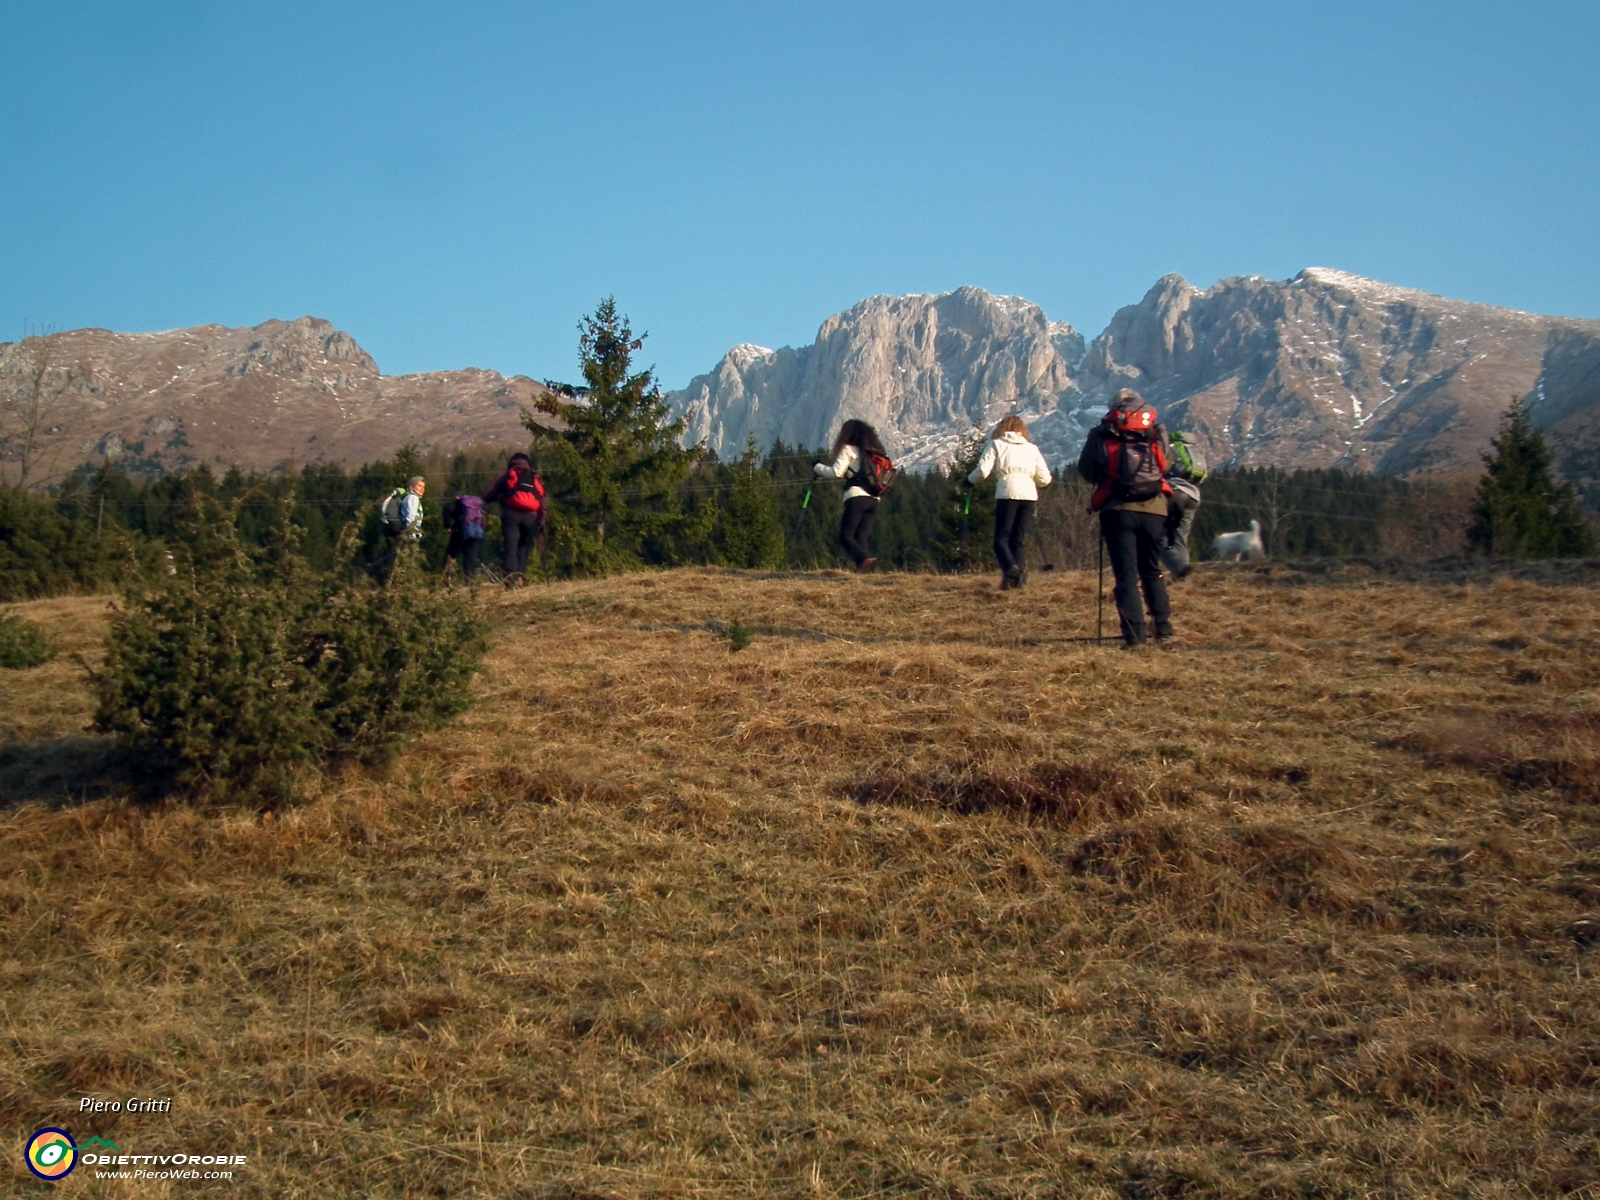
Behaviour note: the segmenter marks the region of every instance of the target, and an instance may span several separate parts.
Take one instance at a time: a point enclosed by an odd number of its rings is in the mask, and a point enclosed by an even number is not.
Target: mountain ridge
[[[138,471],[181,469],[201,465],[269,470],[287,461],[352,463],[389,457],[405,443],[446,451],[477,443],[524,444],[523,410],[534,411],[545,388],[529,378],[476,369],[385,376],[352,336],[320,318],[309,316],[235,328],[214,324],[154,332],[122,333],[91,327],[0,345],[0,373],[14,402],[39,354],[48,355],[49,403],[35,457],[44,467],[34,480],[44,483],[87,460],[104,459]],[[12,403],[6,431],[15,443],[19,412]],[[4,465],[17,474],[15,447]]]
[[[1012,411],[1023,415],[1054,465],[1070,461],[1111,394],[1126,385],[1143,392],[1171,426],[1191,432],[1214,466],[1336,467],[1410,477],[1476,471],[1511,397],[1527,395],[1534,426],[1549,431],[1559,468],[1600,503],[1600,321],[1527,313],[1391,285],[1330,268],[1308,267],[1287,281],[1232,276],[1202,290],[1175,273],[1163,276],[1091,341],[1029,300],[968,286],[948,292],[869,297],[823,321],[811,345],[773,349],[743,342],[668,399],[687,424],[686,438],[727,457],[743,451],[747,437],[811,447],[827,444],[843,419],[860,416],[878,426],[901,465],[916,470],[949,462],[965,439]],[[403,443],[444,452],[474,444],[525,444],[524,412],[538,414],[542,383],[474,368],[386,377],[354,337],[317,317],[234,328],[215,324],[137,334],[87,328],[1,345],[0,469],[17,478],[20,389],[40,348],[49,354],[46,376],[61,385],[38,426],[30,483],[45,483],[87,460],[111,460],[138,472],[211,465],[270,470],[285,462],[363,462],[391,456]]]
[[[1563,470],[1592,486],[1600,476],[1600,321],[1547,316],[1443,297],[1323,267],[1308,267],[1287,281],[1231,276],[1202,291],[1175,273],[1161,277],[1138,303],[1122,308],[1087,346],[1071,326],[1050,370],[1031,374],[1028,387],[1005,386],[1017,355],[1037,356],[1037,335],[1006,333],[1013,314],[1028,313],[1029,330],[1057,328],[1033,302],[968,287],[940,295],[873,297],[825,320],[812,346],[731,354],[671,396],[695,438],[724,453],[747,434],[820,445],[846,416],[872,420],[909,467],[946,463],[971,427],[986,428],[1008,411],[1020,411],[1053,461],[1071,458],[1108,398],[1120,387],[1133,387],[1155,403],[1169,423],[1194,433],[1215,465],[1341,468],[1408,476],[1475,471],[1510,398],[1529,394],[1535,423],[1561,424]],[[850,379],[848,388],[795,387],[826,341],[891,338],[887,346],[828,347],[826,355],[861,362],[902,360],[913,321],[896,327],[867,319],[890,303],[933,313],[957,296],[970,324],[980,324],[999,357],[934,355],[920,379],[963,398],[938,420],[939,403],[905,403],[903,381],[890,376]],[[787,362],[800,368],[783,371],[767,365]]]

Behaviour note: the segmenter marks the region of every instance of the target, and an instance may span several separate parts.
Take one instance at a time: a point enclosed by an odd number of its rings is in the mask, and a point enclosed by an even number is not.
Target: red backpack
[[[532,470],[524,471],[516,467],[507,471],[503,501],[515,499],[510,507],[524,511],[542,511],[545,490],[540,476]]]
[[[1091,511],[1099,511],[1111,500],[1138,502],[1151,499],[1160,494],[1172,494],[1166,478],[1168,463],[1153,409],[1144,406],[1133,410],[1115,410],[1107,417],[1100,430],[1107,462],[1105,473],[1090,498]]]
[[[847,482],[852,486],[859,487],[870,496],[878,497],[888,492],[897,474],[897,469],[886,455],[860,449],[857,469]]]

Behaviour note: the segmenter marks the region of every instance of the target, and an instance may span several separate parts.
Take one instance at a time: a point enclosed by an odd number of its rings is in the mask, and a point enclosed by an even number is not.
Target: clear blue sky
[[[667,386],[680,386],[736,343],[807,344],[824,317],[874,293],[941,292],[966,283],[1030,298],[1090,336],[1170,270],[1201,286],[1240,273],[1283,278],[1314,264],[1467,299],[1553,314],[1600,318],[1600,3],[942,4],[47,3],[0,1],[0,340],[36,327],[144,330],[316,314],[351,332],[389,374],[475,365],[542,378],[576,376],[576,320],[607,293],[651,336],[645,351]]]

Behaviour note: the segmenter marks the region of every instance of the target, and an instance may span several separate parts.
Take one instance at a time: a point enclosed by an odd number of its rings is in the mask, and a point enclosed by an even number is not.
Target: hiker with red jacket
[[[1162,572],[1160,549],[1165,543],[1170,487],[1165,478],[1171,455],[1167,432],[1154,411],[1136,392],[1125,388],[1113,398],[1108,414],[1087,439],[1079,458],[1078,472],[1096,487],[1090,500],[1091,510],[1099,513],[1101,533],[1115,576],[1114,594],[1125,649],[1146,644],[1147,638],[1144,604],[1140,600],[1141,584],[1158,643],[1172,637],[1170,604]]]
[[[887,490],[895,469],[878,435],[870,424],[853,418],[844,423],[832,449],[832,462],[815,463],[814,472],[819,477],[847,478],[839,540],[841,545],[854,562],[859,573],[865,574],[874,571],[876,561],[871,552],[869,539],[878,514],[879,499]]]
[[[530,553],[544,526],[544,486],[526,454],[519,452],[512,455],[505,470],[482,496],[483,503],[500,502],[504,545],[503,567],[507,587],[516,587],[523,583]]]

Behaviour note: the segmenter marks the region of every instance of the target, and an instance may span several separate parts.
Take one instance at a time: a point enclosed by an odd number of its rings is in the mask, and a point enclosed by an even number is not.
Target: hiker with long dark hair
[[[847,480],[839,538],[841,546],[852,559],[859,573],[870,573],[877,565],[870,548],[870,538],[878,513],[879,498],[887,489],[895,470],[877,432],[865,421],[853,419],[844,422],[832,448],[832,461],[814,464],[816,476],[842,478]]]
[[[976,467],[968,476],[968,483],[973,486],[993,473],[997,475],[994,550],[1002,573],[1001,590],[1023,587],[1026,578],[1024,537],[1038,501],[1038,488],[1048,485],[1053,480],[1043,455],[1031,441],[1026,424],[1020,416],[1010,414],[998,424]]]
[[[498,501],[501,506],[501,521],[504,540],[503,567],[506,587],[517,587],[523,583],[530,553],[544,526],[544,487],[527,454],[519,452],[511,455],[506,469],[482,496],[484,504]]]
[[[1146,602],[1154,625],[1154,636],[1158,643],[1172,637],[1170,602],[1162,572],[1160,550],[1165,542],[1171,490],[1166,478],[1170,456],[1168,436],[1155,411],[1134,391],[1125,388],[1114,397],[1106,416],[1087,438],[1077,468],[1084,479],[1096,486],[1089,504],[1100,516],[1100,529],[1116,580],[1114,593],[1125,649],[1147,643]]]

